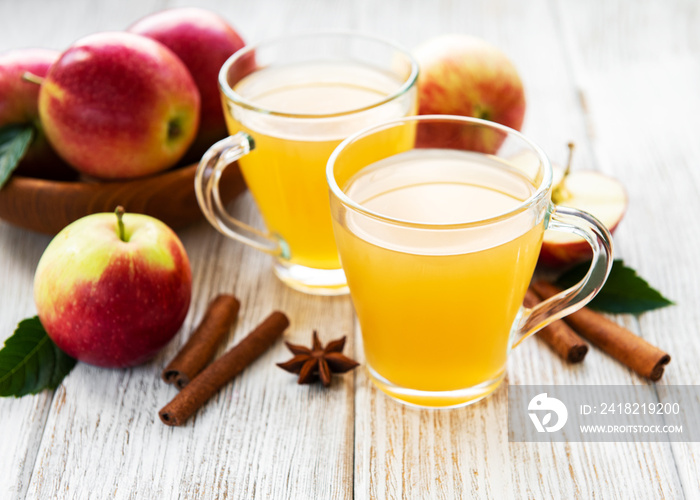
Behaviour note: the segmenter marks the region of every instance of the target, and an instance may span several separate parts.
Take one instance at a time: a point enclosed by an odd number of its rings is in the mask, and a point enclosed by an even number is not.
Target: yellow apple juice
[[[480,153],[435,149],[415,149],[382,160],[363,168],[341,187],[351,200],[379,215],[408,222],[394,224],[351,210],[334,222],[341,259],[361,328],[367,365],[377,385],[393,396],[419,405],[450,406],[463,402],[450,397],[449,392],[491,383],[494,389],[502,378],[511,341],[510,335],[536,264],[543,236],[543,223],[531,209],[502,216],[516,209],[536,191],[532,182],[502,160]],[[429,401],[416,392],[393,392],[392,387],[435,393]],[[434,395],[444,393],[444,399]]]
[[[325,167],[331,152],[344,138],[365,127],[384,120],[415,114],[415,93],[411,92],[400,98],[385,102],[403,83],[390,73],[367,65],[349,62],[316,62],[264,68],[251,73],[235,85],[234,90],[251,104],[251,110],[228,102],[225,108],[230,134],[245,130],[255,141],[254,150],[239,160],[240,169],[270,232],[282,238],[290,246],[291,263],[318,269],[338,269],[340,265],[333,236],[325,174]],[[385,147],[378,143],[377,148]]]

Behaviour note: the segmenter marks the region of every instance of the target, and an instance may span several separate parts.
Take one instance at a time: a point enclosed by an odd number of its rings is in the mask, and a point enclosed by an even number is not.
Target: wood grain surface
[[[509,443],[507,429],[507,384],[646,384],[641,378],[593,348],[582,365],[567,365],[536,339],[526,341],[509,358],[507,382],[492,397],[471,407],[448,411],[417,410],[394,403],[372,387],[363,369],[335,379],[331,390],[296,385],[294,377],[273,365],[289,358],[283,344],[278,344],[218,394],[181,429],[162,426],[156,413],[176,392],[158,376],[198,322],[209,300],[221,292],[237,294],[242,303],[240,316],[220,354],[248,332],[273,309],[285,310],[293,324],[284,336],[293,342],[308,343],[313,329],[319,329],[322,341],[348,334],[346,353],[363,361],[361,340],[349,298],[314,298],[287,289],[271,275],[269,258],[223,237],[202,221],[177,231],[191,257],[194,278],[193,303],[180,334],[151,363],[128,370],[104,370],[80,363],[57,390],[19,399],[0,399],[0,498],[442,498],[638,498],[698,498],[700,490],[700,443]],[[546,150],[554,162],[563,163],[571,139],[578,144],[574,168],[593,168],[620,178],[629,192],[629,210],[615,236],[615,252],[677,305],[638,317],[620,316],[615,319],[673,356],[660,384],[700,384],[700,308],[700,269],[697,249],[700,243],[700,7],[693,0],[527,0],[426,1],[422,0],[260,0],[256,2],[208,0],[196,4],[220,12],[251,42],[282,34],[333,29],[349,29],[389,37],[410,48],[439,33],[462,32],[481,36],[502,48],[517,66],[526,87],[528,107],[523,131]],[[173,0],[90,1],[0,0],[0,50],[28,46],[64,47],[89,32],[122,29],[148,12],[187,3]],[[32,292],[33,272],[50,238],[0,222],[0,341],[11,335],[18,321],[35,313]],[[231,208],[244,220],[258,220],[252,200],[246,193]]]

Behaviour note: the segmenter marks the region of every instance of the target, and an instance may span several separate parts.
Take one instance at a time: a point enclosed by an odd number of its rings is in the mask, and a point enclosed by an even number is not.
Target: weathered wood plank
[[[52,391],[46,391],[35,396],[31,396],[20,399],[8,398],[0,400],[0,427],[2,434],[0,441],[0,470],[5,471],[0,476],[0,496],[8,498],[23,498],[29,484],[37,452],[53,395]],[[33,280],[34,270],[44,248],[48,244],[49,238],[19,230],[0,221],[0,296],[0,345],[11,335],[20,320],[36,315],[33,297]]]
[[[576,46],[580,56],[574,62],[587,97],[590,119],[596,130],[596,154],[602,169],[624,179],[630,198],[629,212],[619,231],[618,241],[628,262],[678,304],[673,307],[641,316],[639,324],[641,335],[672,353],[672,361],[661,384],[699,384],[700,375],[695,368],[700,345],[697,335],[700,313],[695,305],[700,299],[700,277],[696,249],[699,242],[700,224],[694,214],[700,213],[697,136],[700,132],[700,105],[696,90],[700,82],[699,50],[696,33],[700,20],[696,5],[690,2],[663,2],[647,1],[638,3],[633,13],[620,17],[617,24],[604,24],[623,6],[613,1],[601,7],[601,16],[592,19],[587,26],[569,22],[570,44]],[[679,491],[691,496],[700,489],[700,448],[697,443],[673,443],[671,448],[680,485]],[[594,32],[600,37],[600,44],[586,43]],[[569,16],[577,15],[574,5],[569,5]],[[603,26],[618,26],[611,30]]]

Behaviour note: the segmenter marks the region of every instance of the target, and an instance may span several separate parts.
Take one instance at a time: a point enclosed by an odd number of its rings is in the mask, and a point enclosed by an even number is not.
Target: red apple
[[[210,11],[198,8],[190,7],[164,10],[145,17],[130,27],[128,31],[149,37],[160,42],[172,50],[186,65],[193,77],[201,95],[201,112],[199,133],[188,155],[199,159],[210,146],[228,135],[222,108],[218,84],[218,76],[220,68],[229,57],[245,45],[240,35],[220,16]]]
[[[83,217],[64,228],[51,242],[40,259],[34,281],[34,295],[39,317],[48,334],[59,348],[71,356],[87,363],[107,367],[124,367],[139,364],[150,358],[174,336],[182,324],[188,311],[191,295],[191,270],[185,249],[173,231],[157,219],[142,214],[124,214],[123,221],[110,212]]]
[[[71,176],[71,170],[53,151],[45,137],[39,118],[38,106],[39,84],[25,80],[22,76],[28,72],[38,77],[44,77],[53,63],[57,60],[60,54],[58,51],[43,49],[16,49],[0,54],[0,127],[11,125],[25,125],[34,127],[35,135],[26,154],[17,167],[16,174],[56,179]]]
[[[522,82],[514,65],[500,49],[479,38],[462,34],[450,34],[436,37],[420,45],[414,53],[420,67],[418,83],[419,114],[442,114],[474,117],[497,122],[517,130],[522,126],[525,110],[525,97]],[[476,126],[458,127],[435,124],[424,124],[419,128],[417,142],[420,146],[425,141],[432,147],[446,147],[490,153],[495,153],[506,136],[494,130]]]
[[[194,139],[197,131],[200,105],[199,93],[189,72],[180,59],[163,45],[148,38],[129,33],[108,32],[91,35],[80,40],[63,53],[44,79],[39,96],[39,113],[48,138],[55,150],[70,164],[83,173],[106,179],[120,179],[144,176],[170,168],[182,157]]]

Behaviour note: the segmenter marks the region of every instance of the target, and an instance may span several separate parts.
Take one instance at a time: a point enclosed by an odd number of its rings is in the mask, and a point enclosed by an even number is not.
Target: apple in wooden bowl
[[[40,232],[54,234],[70,223],[88,214],[113,211],[117,205],[123,205],[127,211],[154,216],[172,227],[180,227],[199,218],[201,214],[194,192],[195,165],[175,166],[195,138],[199,119],[200,94],[187,68],[171,50],[156,41],[135,34],[114,32],[94,34],[79,40],[58,57],[45,74],[35,74],[35,83],[20,82],[12,87],[35,90],[29,97],[37,101],[40,124],[54,150],[76,170],[65,169],[53,179],[24,176],[21,168],[0,190],[0,218],[15,225]],[[227,169],[221,184],[222,202],[228,202],[245,188],[237,169]],[[24,77],[19,71],[5,72],[13,83]],[[0,97],[0,111],[4,102],[12,104],[17,96]],[[48,165],[44,170],[57,170]]]
[[[243,38],[225,19],[215,12],[196,7],[180,7],[167,9],[150,14],[131,25],[128,31],[156,40],[167,47],[180,58],[190,72],[199,91],[201,98],[200,116],[198,133],[185,158],[194,161],[198,159],[216,142],[227,136],[227,130],[220,95],[218,81],[219,70],[229,57],[245,45]]]

